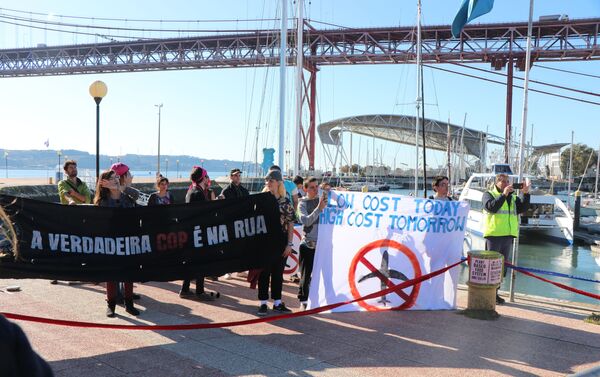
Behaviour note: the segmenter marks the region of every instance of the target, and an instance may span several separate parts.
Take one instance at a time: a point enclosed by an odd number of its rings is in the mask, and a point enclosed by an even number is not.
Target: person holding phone
[[[318,193],[319,187],[317,182],[317,178],[310,177],[304,181],[304,188],[307,194],[299,200],[299,219],[303,226],[303,234],[299,249],[299,262],[300,278],[298,294],[298,298],[303,308],[306,309],[308,298],[317,240],[318,236],[318,230],[319,216],[328,203],[329,185],[322,187],[322,192],[320,196]]]
[[[508,260],[514,239],[518,236],[519,230],[519,215],[527,211],[530,202],[529,185],[527,181],[519,185],[523,194],[523,198],[513,194],[515,190],[515,185],[510,184],[509,178],[507,174],[497,174],[493,185],[483,195],[482,201],[484,204],[484,237],[486,240],[486,250],[496,251],[502,254],[505,260]],[[497,304],[503,304],[505,300],[497,294],[496,299]],[[506,269],[504,269],[504,276],[506,276]]]
[[[93,202],[96,206],[116,208],[131,208],[135,206],[135,202],[131,198],[121,191],[120,180],[120,176],[113,170],[108,170],[101,173],[97,185]],[[106,316],[111,318],[115,316],[115,310],[117,302],[118,290],[119,283],[114,281],[106,282],[107,305]],[[126,311],[127,313],[136,316],[141,313],[134,307],[133,300],[133,282],[123,282],[123,293]]]

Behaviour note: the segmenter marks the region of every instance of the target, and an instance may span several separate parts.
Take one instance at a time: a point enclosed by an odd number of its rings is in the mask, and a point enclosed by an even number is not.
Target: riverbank
[[[57,376],[270,376],[463,376],[467,375],[560,376],[600,366],[600,327],[582,321],[592,310],[567,307],[517,298],[516,302],[496,307],[501,316],[496,322],[470,319],[453,311],[400,311],[323,314],[231,328],[182,331],[132,331],[74,328],[19,321],[36,351],[49,362]],[[213,323],[256,318],[256,290],[250,290],[244,279],[237,278],[217,282],[207,281],[207,289],[221,291],[222,299],[209,303],[180,299],[177,294],[180,282],[136,284],[135,291],[143,296],[136,304],[143,312],[139,317],[131,317],[120,306],[114,319],[105,318],[104,286],[91,284],[69,285],[62,283],[52,286],[45,280],[0,280],[0,287],[17,284],[23,289],[20,293],[0,293],[1,311],[80,321],[135,325]],[[285,282],[283,300],[295,311],[300,310],[296,295],[297,285]],[[465,309],[467,296],[465,290],[458,290],[458,309]]]

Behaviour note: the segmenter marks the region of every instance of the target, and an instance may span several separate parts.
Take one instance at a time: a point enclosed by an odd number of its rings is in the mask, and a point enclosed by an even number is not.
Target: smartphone
[[[514,182],[516,183],[512,183],[514,184],[512,185],[514,189],[519,190],[523,189],[523,184],[521,181],[520,183]]]

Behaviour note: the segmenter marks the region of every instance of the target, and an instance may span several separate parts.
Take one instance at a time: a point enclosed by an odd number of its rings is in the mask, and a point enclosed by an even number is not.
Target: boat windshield
[[[528,218],[549,219],[549,220],[554,219],[555,215],[555,210],[553,204],[547,204],[531,203],[529,208],[523,216]]]

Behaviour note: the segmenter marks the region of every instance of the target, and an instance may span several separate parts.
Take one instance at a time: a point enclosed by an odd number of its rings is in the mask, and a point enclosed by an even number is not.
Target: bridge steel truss
[[[258,30],[251,33],[133,41],[78,45],[0,50],[0,77],[15,77],[191,69],[277,66],[279,57],[279,30]],[[300,152],[300,159],[306,152],[309,162],[309,170],[314,169],[316,90],[316,74],[320,65],[387,64],[414,63],[416,58],[416,27],[318,30],[305,22],[303,51],[305,66],[311,77],[303,83],[303,98],[309,112],[309,125],[302,125],[303,143]],[[526,45],[527,23],[469,24],[458,38],[452,38],[449,26],[427,26],[422,28],[423,62],[428,64],[457,62],[468,63],[490,63],[496,71],[507,66],[507,136],[510,128],[512,109],[512,67],[523,70]],[[600,58],[598,39],[600,32],[600,18],[533,23],[532,62],[592,60]],[[295,63],[296,49],[294,43],[287,43],[288,66]],[[288,34],[290,42],[296,39],[293,31]]]

